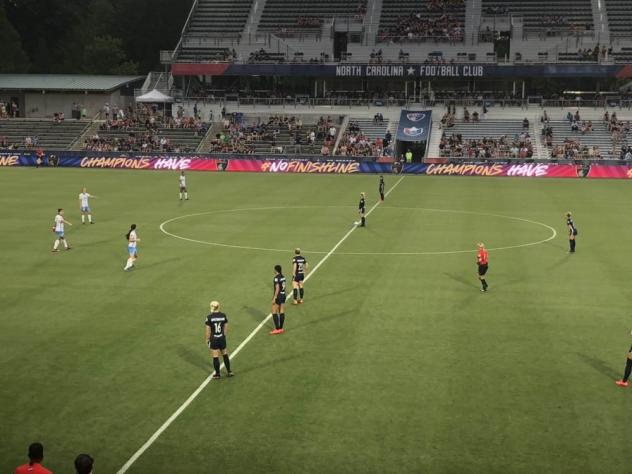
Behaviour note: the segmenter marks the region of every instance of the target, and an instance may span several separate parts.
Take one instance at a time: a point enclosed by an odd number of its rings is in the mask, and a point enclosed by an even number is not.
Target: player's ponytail
[[[126,238],[129,242],[130,235],[132,231],[136,229],[136,224],[132,224],[130,228],[130,229],[126,235]]]

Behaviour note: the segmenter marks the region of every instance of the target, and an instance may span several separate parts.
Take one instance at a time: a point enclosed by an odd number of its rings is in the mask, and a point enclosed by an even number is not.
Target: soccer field
[[[312,268],[325,259],[307,281],[304,306],[287,306],[286,334],[270,337],[270,321],[249,340],[232,362],[235,378],[211,382],[131,466],[129,473],[242,472],[281,472],[600,473],[629,471],[630,391],[617,387],[630,343],[629,235],[632,190],[625,181],[442,177],[386,176],[387,191],[397,185],[367,219],[367,227],[354,229],[359,193],[366,190],[369,210],[377,201],[376,176],[339,176],[188,173],[189,202],[179,201],[177,172],[57,169],[0,169],[0,205],[3,210],[0,263],[0,472],[9,472],[25,460],[28,443],[40,440],[46,448],[44,464],[56,473],[71,472],[75,455],[86,451],[95,457],[95,473],[116,473],[205,380],[213,368],[204,339],[204,319],[211,299],[219,300],[230,321],[229,349],[236,349],[270,313],[274,264],[281,263],[288,278],[293,248],[301,247]],[[54,238],[50,228],[58,207],[65,208],[71,252],[50,253]],[[490,251],[489,292],[482,294],[476,276],[475,247],[481,240]],[[127,229],[136,222],[140,242],[137,269],[124,273]],[[77,197],[83,185],[98,198],[91,202],[96,225],[81,225]],[[579,231],[577,253],[569,256],[564,213],[572,210]]]

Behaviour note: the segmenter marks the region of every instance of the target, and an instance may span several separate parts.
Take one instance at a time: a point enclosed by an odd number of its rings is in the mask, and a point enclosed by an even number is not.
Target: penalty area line
[[[169,427],[191,404],[207,386],[211,382],[213,373],[211,373],[186,400],[152,435],[127,461],[117,472],[117,474],[125,474],[132,466],[154,443]],[[335,252],[359,226],[355,224],[332,248],[305,277],[305,281],[309,280],[318,270]],[[272,316],[270,312],[239,345],[230,355],[233,360],[241,351],[268,322]],[[401,176],[399,180],[389,189],[385,196],[388,196],[401,182],[405,176]],[[380,201],[377,201],[366,214],[367,218],[379,205]],[[290,299],[290,294],[287,294],[286,301]],[[220,370],[225,367],[222,363]]]

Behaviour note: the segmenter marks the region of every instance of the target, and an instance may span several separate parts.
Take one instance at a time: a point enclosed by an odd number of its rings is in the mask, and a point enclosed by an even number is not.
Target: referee
[[[364,227],[366,226],[365,205],[366,207],[365,200],[365,193],[363,192],[362,191],[358,207],[358,212],[360,216],[361,220],[361,222],[360,227]]]
[[[478,268],[478,277],[482,285],[481,292],[487,292],[488,286],[486,281],[485,276],[488,270],[488,252],[485,248],[483,243],[479,243],[478,246],[477,260]]]
[[[628,381],[632,372],[632,346],[627,355],[626,365],[625,367],[623,379],[615,381],[616,384],[621,387],[628,387],[629,384]]]
[[[567,220],[567,225],[569,232],[569,248],[570,246],[569,253],[575,253],[576,243],[576,236],[578,235],[578,231],[574,224],[572,217],[571,212],[567,212],[566,216]]]
[[[381,202],[384,202],[385,198],[385,184],[383,176],[381,174],[379,182],[379,191]]]

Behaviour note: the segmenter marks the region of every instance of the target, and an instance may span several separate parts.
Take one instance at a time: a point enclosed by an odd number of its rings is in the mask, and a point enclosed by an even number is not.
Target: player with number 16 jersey
[[[233,376],[230,366],[230,361],[228,356],[226,338],[226,332],[228,328],[228,317],[222,312],[220,312],[220,304],[216,301],[211,301],[210,306],[211,312],[207,316],[205,323],[206,328],[205,335],[207,344],[212,353],[214,370],[213,379],[220,379],[220,368],[219,355],[223,355],[223,361],[229,377]]]

